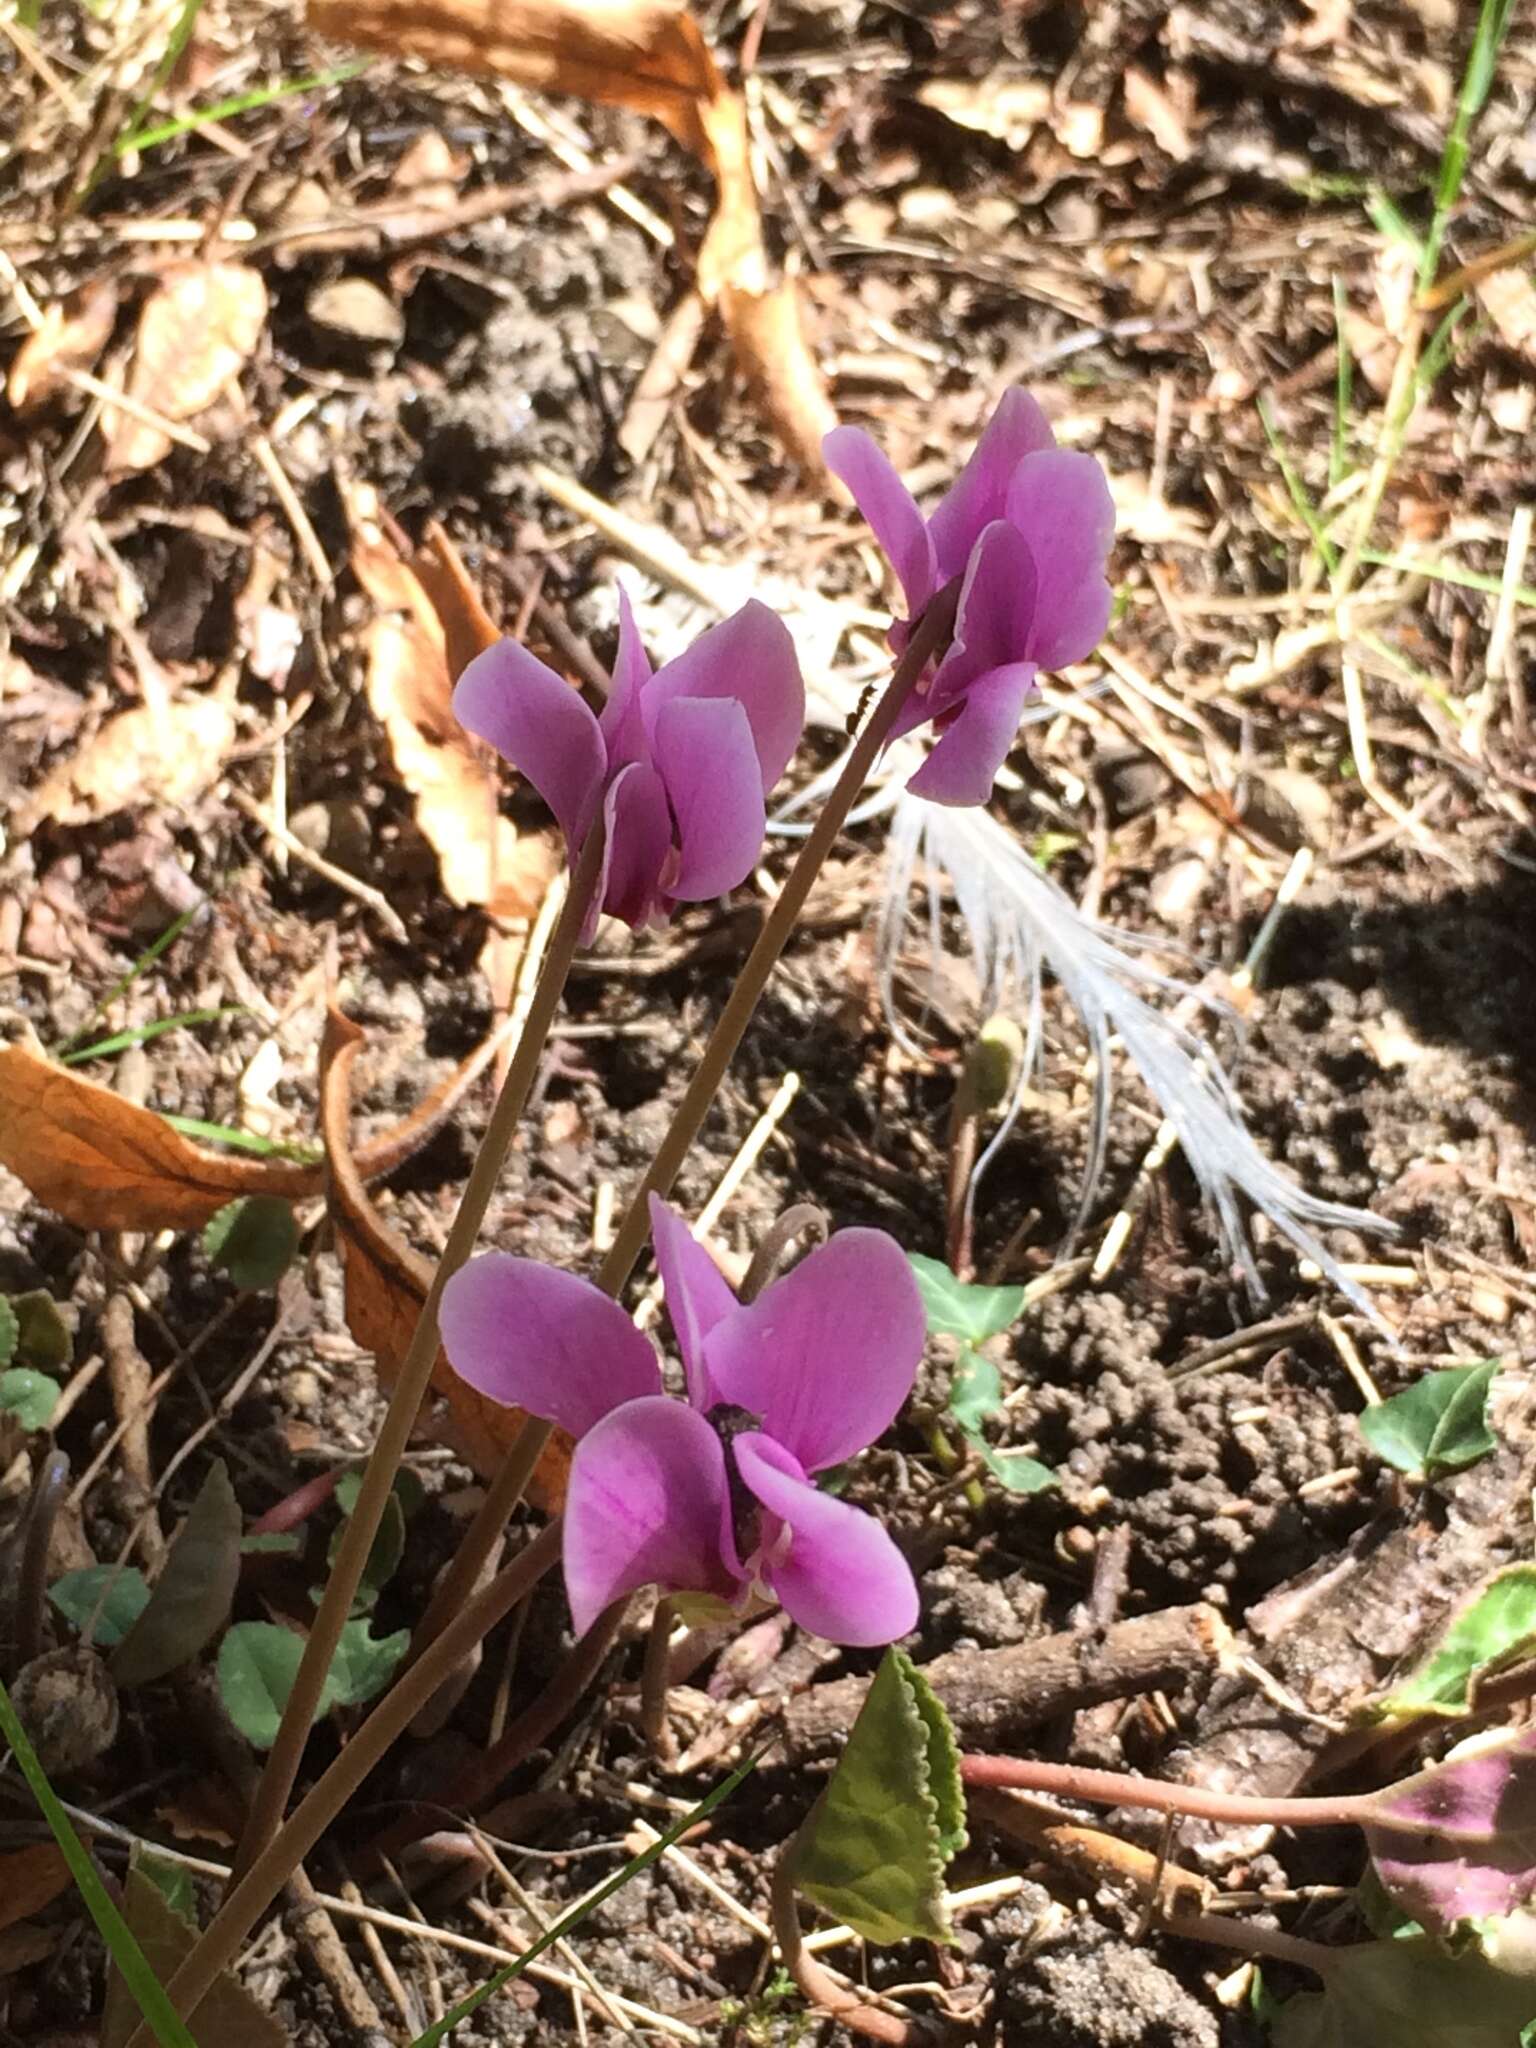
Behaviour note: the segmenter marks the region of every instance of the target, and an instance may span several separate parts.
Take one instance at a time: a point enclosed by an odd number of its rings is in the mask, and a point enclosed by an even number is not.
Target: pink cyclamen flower
[[[1102,467],[1087,454],[1058,449],[1044,413],[1022,389],[1008,391],[987,424],[970,460],[928,520],[872,437],[852,426],[834,429],[822,443],[827,466],[848,486],[902,584],[909,616],[893,630],[893,644],[902,647],[927,604],[952,578],[963,577],[952,643],[935,671],[911,693],[893,729],[893,738],[933,720],[940,737],[908,788],[939,803],[962,805],[986,801],[1039,672],[1065,666],[1089,654],[1107,626],[1112,599],[1104,568],[1114,529],[1114,508]]]
[[[584,1633],[609,1603],[641,1587],[711,1595],[741,1608],[759,1587],[811,1632],[848,1645],[881,1645],[911,1631],[919,1611],[913,1574],[888,1534],[871,1516],[817,1489],[812,1477],[863,1450],[889,1426],[911,1390],[924,1343],[924,1313],[910,1266],[894,1239],[877,1230],[854,1228],[837,1233],[749,1304],[742,1304],[674,1209],[651,1197],[652,1234],[686,1379],[687,1400],[667,1397],[653,1347],[610,1296],[578,1277],[508,1253],[478,1255],[449,1280],[441,1301],[441,1334],[452,1367],[480,1393],[557,1424],[576,1438],[565,1507],[564,1574],[574,1626]]]
[[[515,641],[503,640],[468,663],[454,691],[454,713],[469,731],[488,742],[541,793],[563,831],[572,861],[601,809],[606,826],[603,863],[586,937],[602,909],[636,928],[665,921],[678,901],[698,901],[724,894],[744,880],[758,859],[765,828],[765,798],[796,748],[804,718],[804,689],[793,646],[784,622],[755,600],[702,635],[684,654],[653,673],[640,642],[629,601],[621,589],[619,638],[610,696],[599,718],[564,680]]]

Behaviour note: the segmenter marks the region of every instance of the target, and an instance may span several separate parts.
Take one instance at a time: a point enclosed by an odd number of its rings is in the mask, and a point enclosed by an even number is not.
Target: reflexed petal
[[[670,802],[679,861],[665,884],[668,897],[695,902],[724,894],[748,877],[761,852],[766,823],[760,768],[744,706],[730,699],[682,698],[662,705],[654,724],[653,757]]]
[[[704,1348],[711,1375],[726,1400],[760,1417],[764,1429],[810,1472],[843,1461],[875,1440],[895,1417],[912,1388],[925,1340],[925,1316],[910,1265],[894,1239],[881,1231],[857,1228],[838,1232],[750,1303],[737,1308],[707,1335]]]
[[[1037,582],[1034,620],[1028,651],[1042,669],[1053,669],[1086,657],[1104,632],[1113,598],[1103,570],[1114,535],[1115,509],[1101,464],[1086,454],[1054,449],[1026,459],[1015,474],[1007,498],[1007,521],[1023,533],[1034,560]]]
[[[668,1309],[685,1372],[690,1402],[702,1413],[725,1398],[713,1384],[704,1354],[704,1340],[717,1323],[737,1306],[735,1295],[706,1248],[695,1239],[679,1212],[653,1193],[649,1198],[651,1233]]]
[[[581,1635],[614,1599],[650,1584],[668,1591],[708,1592],[730,1598],[739,1588],[722,1557],[722,1528],[730,1526],[726,1473],[721,1443],[708,1423],[685,1404],[659,1396],[630,1402],[607,1415],[576,1444],[565,1503],[564,1572],[574,1626]]]
[[[752,733],[762,794],[778,780],[798,744],[804,720],[804,688],[792,640],[781,618],[754,599],[699,637],[683,654],[659,670],[642,701],[654,744],[661,707],[683,699],[736,700],[742,705]]]
[[[838,427],[823,438],[822,453],[828,469],[847,486],[901,583],[910,615],[916,616],[933,593],[937,582],[935,548],[920,510],[889,459],[867,433],[855,427]]]
[[[581,841],[596,815],[605,775],[606,753],[597,720],[574,689],[510,638],[474,657],[464,670],[453,693],[453,713],[469,731],[487,742],[532,783],[557,818],[573,862]]]
[[[928,695],[935,715],[957,701],[973,680],[997,668],[1030,657],[1039,588],[1033,553],[1019,530],[1001,519],[986,527],[970,556],[962,586],[952,643],[937,672]]]
[[[1004,516],[1007,490],[1015,469],[1026,456],[1053,446],[1054,437],[1041,409],[1027,393],[1016,387],[1005,393],[984,429],[971,458],[934,513],[928,525],[936,552],[939,578],[947,579],[963,570],[976,540],[989,523]]]
[[[607,752],[607,771],[611,775],[628,763],[645,758],[648,750],[642,714],[642,690],[653,674],[639,634],[628,594],[621,582],[618,586],[620,625],[609,698],[600,716],[599,724]]]
[[[910,793],[936,803],[957,806],[985,803],[990,796],[998,770],[1012,746],[1026,701],[1034,688],[1037,671],[1033,662],[1008,663],[967,686],[957,712],[943,727],[927,759],[906,785]]]
[[[620,1307],[587,1280],[523,1257],[493,1251],[473,1258],[447,1281],[440,1307],[440,1334],[451,1366],[469,1385],[496,1402],[519,1406],[579,1438],[614,1407],[661,1391],[660,1368],[651,1346]]]
[[[659,910],[662,879],[672,845],[672,822],[664,787],[656,769],[641,761],[622,769],[609,788],[605,802],[607,837],[599,901],[604,910],[639,930],[649,923]]]
[[[786,1557],[763,1565],[762,1576],[794,1621],[812,1633],[849,1646],[879,1646],[909,1633],[918,1622],[919,1599],[911,1567],[875,1518],[809,1485],[793,1458],[766,1433],[747,1432],[734,1439],[733,1449],[740,1478],[767,1510],[784,1524],[790,1539]]]

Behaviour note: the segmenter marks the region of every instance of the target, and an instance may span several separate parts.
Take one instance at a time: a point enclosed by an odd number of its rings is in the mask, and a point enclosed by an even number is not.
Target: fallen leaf
[[[0,1936],[0,1978],[4,1978],[47,1958],[58,1945],[62,1931],[23,1923],[7,1929]]]
[[[743,103],[721,77],[702,30],[682,0],[475,0],[309,0],[308,25],[323,35],[421,59],[437,67],[497,75],[538,90],[627,108],[658,120],[715,174],[718,202],[698,258],[698,287],[707,304],[719,304],[732,343],[768,417],[807,474],[822,476],[821,437],[836,421],[821,375],[801,330],[792,282],[775,280],[765,247]]]
[[[1525,271],[1511,266],[1481,279],[1474,287],[1476,297],[1506,346],[1530,360],[1536,359],[1536,287]]]
[[[215,1460],[170,1550],[147,1605],[111,1656],[109,1668],[115,1683],[126,1688],[151,1683],[190,1662],[228,1619],[240,1573],[242,1517],[225,1464]]]
[[[358,1343],[373,1353],[380,1382],[390,1388],[397,1378],[433,1275],[433,1266],[386,1225],[371,1201],[349,1147],[350,1070],[365,1038],[361,1028],[332,1006],[328,1014],[322,1052],[321,1115],[330,1173],[328,1198],[337,1249],[343,1264],[345,1313],[349,1330]],[[488,1401],[454,1373],[440,1348],[432,1373],[431,1389],[446,1400],[443,1414],[424,1423],[483,1478],[494,1475],[529,1421],[523,1411]],[[536,1505],[553,1513],[563,1503],[570,1462],[570,1440],[557,1431],[541,1455],[528,1493]]]
[[[90,369],[110,338],[116,318],[118,301],[116,286],[108,280],[98,280],[63,298],[52,302],[45,308],[40,326],[23,343],[11,365],[6,390],[12,410],[22,416],[41,407],[70,385],[70,372]]]
[[[81,1229],[197,1228],[235,1195],[261,1193],[300,1198],[318,1193],[324,1179],[318,1167],[218,1153],[187,1140],[158,1115],[49,1060],[33,1038],[0,1047],[0,1163],[17,1176],[44,1205]]]
[[[465,566],[446,530],[435,519],[425,527],[425,547],[413,554],[410,566],[427,595],[444,631],[449,676],[455,681],[474,656],[496,644],[503,637],[482,603]]]
[[[435,590],[455,593],[445,620],[416,569],[386,535],[373,491],[357,486],[346,497],[353,538],[350,566],[380,612],[367,632],[367,689],[370,705],[385,731],[396,769],[414,800],[417,823],[438,857],[443,887],[454,903],[481,906],[509,919],[534,915],[558,867],[553,842],[544,834],[519,834],[512,821],[500,815],[494,757],[469,736],[452,713],[453,658],[464,658],[500,637],[468,588],[468,580],[444,535],[430,557]]]
[[[146,1868],[142,1850],[134,1848],[124,1887],[122,1909],[126,1920],[154,1974],[162,1984],[168,1983],[196,1945],[199,1932],[175,1910]],[[197,2011],[197,2039],[226,2048],[286,2048],[287,2031],[231,1971],[220,1971]],[[123,2048],[144,2022],[138,2004],[116,1967],[109,1967],[105,2003],[99,2038],[101,2048]]]
[[[199,262],[176,266],[166,272],[141,309],[126,395],[154,414],[178,424],[205,410],[253,353],[265,325],[268,301],[261,274],[243,264]],[[173,444],[162,429],[124,411],[112,410],[106,426],[105,466],[108,472],[142,471],[160,461]]]
[[[199,798],[216,780],[236,734],[233,705],[223,695],[203,693],[146,702],[107,721],[75,754],[54,769],[16,814],[16,836],[26,836],[42,821],[65,826],[93,822],[118,812],[158,804],[184,807]]]
[[[55,1842],[44,1842],[13,1851],[0,1857],[0,1931],[40,1911],[67,1888],[71,1881],[68,1866]]]
[[[1194,150],[1185,111],[1190,97],[1186,81],[1177,98],[1148,72],[1135,64],[1124,71],[1122,82],[1125,110],[1128,118],[1147,133],[1162,151],[1177,162],[1186,162]]]

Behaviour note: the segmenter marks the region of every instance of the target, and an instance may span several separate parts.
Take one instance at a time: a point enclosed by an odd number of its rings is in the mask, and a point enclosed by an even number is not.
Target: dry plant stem
[[[908,2048],[923,2036],[912,2024],[862,2001],[855,1993],[839,1984],[805,1947],[801,1934],[792,1865],[796,1836],[778,1853],[771,1890],[771,1911],[774,1936],[785,1966],[803,1995],[811,2004],[852,2031],[893,2048]]]
[[[712,1104],[771,973],[792,934],[814,882],[899,713],[932,658],[951,633],[959,591],[958,578],[932,598],[869,721],[856,742],[736,982],[670,1126],[639,1188],[635,1192],[599,1274],[598,1285],[614,1296],[623,1287],[640,1254],[649,1228],[647,1197],[651,1192],[666,1196]]]
[[[368,1776],[457,1664],[559,1560],[561,1524],[556,1517],[455,1617],[425,1654],[397,1682],[228,1893],[219,1912],[167,1989],[179,2012],[189,2021],[221,1972],[234,1962],[251,1929]],[[147,2024],[136,2031],[126,2048],[154,2048]]]
[[[663,1763],[669,1763],[675,1758],[676,1750],[667,1715],[669,1655],[675,1612],[673,1601],[664,1597],[658,1600],[647,1637],[641,1680],[640,1715],[642,1731],[654,1755]]]
[[[68,1487],[70,1472],[68,1457],[55,1448],[45,1455],[35,1476],[26,1511],[15,1604],[15,1630],[16,1666],[18,1670],[38,1655],[42,1649],[49,1559],[55,1522]]]
[[[428,1390],[439,1346],[438,1310],[443,1288],[471,1253],[531,1088],[602,866],[603,828],[600,821],[589,833],[571,877],[565,904],[518,1044],[436,1268],[334,1564],[233,1865],[237,1881],[274,1838],[287,1805],[340,1636],[347,1621],[403,1455]],[[513,1455],[521,1460],[531,1429]]]
[[[961,1781],[969,1786],[1019,1790],[1103,1805],[1121,1805],[1224,1824],[1267,1824],[1292,1828],[1349,1824],[1393,1825],[1391,1811],[1380,1809],[1369,1796],[1267,1798],[1263,1796],[1232,1794],[1107,1771],[1010,1757],[966,1755],[960,1758]]]

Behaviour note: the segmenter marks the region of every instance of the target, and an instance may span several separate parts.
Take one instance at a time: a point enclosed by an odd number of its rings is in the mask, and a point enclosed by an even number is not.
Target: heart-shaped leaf
[[[1467,1711],[1474,1682],[1482,1675],[1525,1654],[1536,1641],[1536,1565],[1519,1564],[1498,1573],[1452,1617],[1435,1648],[1379,1706],[1382,1713],[1440,1713],[1455,1715]]]
[[[127,1634],[149,1603],[150,1587],[139,1569],[100,1563],[66,1573],[49,1587],[49,1599],[55,1607],[82,1635],[104,1650],[114,1648]]]
[[[916,1253],[908,1256],[922,1297],[930,1335],[951,1335],[974,1345],[1012,1326],[1023,1312],[1026,1290],[1022,1287],[989,1287],[962,1283],[945,1263]]]
[[[203,1248],[212,1262],[227,1272],[239,1288],[259,1291],[274,1287],[290,1264],[298,1245],[298,1225],[292,1205],[278,1196],[258,1195],[237,1198],[215,1212],[202,1233]]]
[[[944,1888],[945,1865],[965,1839],[964,1808],[955,1741],[946,1715],[927,1682],[903,1652],[887,1650],[825,1793],[795,1840],[792,1869],[795,1884],[814,1903],[874,1942],[896,1942],[916,1936],[946,1942],[953,1939]]]
[[[48,1427],[61,1394],[58,1382],[43,1373],[24,1367],[13,1367],[0,1373],[0,1410],[12,1413],[25,1431],[38,1431]]]
[[[1358,1419],[1360,1431],[1370,1448],[1389,1465],[1426,1481],[1473,1464],[1497,1448],[1497,1441],[1486,1424],[1487,1393],[1498,1368],[1498,1360],[1474,1366],[1451,1368],[1426,1374],[1403,1392],[1365,1410]]]
[[[56,1301],[44,1290],[33,1290],[12,1297],[7,1307],[17,1323],[13,1359],[0,1356],[0,1364],[16,1363],[49,1374],[57,1373],[69,1362],[73,1347],[71,1331]],[[0,1353],[3,1353],[3,1333],[0,1333]]]
[[[1445,1932],[1460,1921],[1502,1918],[1536,1895],[1536,1731],[1528,1729],[1513,1737],[1481,1738],[1447,1760],[1375,1794],[1370,1804],[1379,1818],[1362,1824],[1379,1880],[1397,1903],[1429,1932]]]
[[[256,1749],[272,1746],[304,1652],[305,1637],[270,1623],[243,1622],[229,1628],[220,1647],[217,1674],[222,1699],[235,1724]],[[384,1639],[373,1639],[365,1620],[349,1622],[343,1632],[314,1717],[317,1721],[336,1706],[361,1704],[384,1689],[409,1647],[409,1631],[403,1630]]]
[[[1346,1946],[1326,1971],[1324,1991],[1293,1996],[1278,2008],[1272,2025],[1273,2048],[1515,2048],[1536,2003],[1536,1988],[1530,1981],[1496,1970],[1476,1948],[1452,1955],[1426,1936]]]

